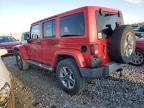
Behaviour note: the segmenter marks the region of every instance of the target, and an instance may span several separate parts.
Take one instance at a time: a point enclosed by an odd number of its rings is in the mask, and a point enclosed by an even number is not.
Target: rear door
[[[42,59],[41,63],[42,62],[46,64],[51,65],[53,62],[54,51],[56,50],[56,46],[58,41],[56,38],[56,20],[54,17],[53,19],[47,20],[42,23],[43,33],[43,37],[41,41],[42,49],[41,55]]]

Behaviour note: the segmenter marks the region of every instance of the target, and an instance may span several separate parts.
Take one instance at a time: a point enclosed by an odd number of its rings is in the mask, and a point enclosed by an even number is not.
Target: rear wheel
[[[131,61],[133,54],[134,56],[136,41],[135,43],[136,38],[135,40],[135,34],[133,30],[130,26],[124,25],[125,26],[121,26],[115,29],[111,38],[110,45],[110,53],[112,60],[117,62],[120,63],[129,63]]]
[[[144,52],[138,49],[137,48],[133,57],[132,56],[132,61],[129,63],[135,66],[139,66],[143,64],[144,62]]]
[[[16,58],[16,61],[17,65],[20,70],[27,70],[29,68],[29,64],[24,60],[23,59],[19,53],[17,53],[15,54]]]
[[[79,70],[76,65],[75,61],[72,59],[66,59],[61,61],[60,61],[57,66],[56,71],[57,78],[59,83],[63,90],[72,95],[74,95],[81,92],[83,89],[84,80],[80,77]]]

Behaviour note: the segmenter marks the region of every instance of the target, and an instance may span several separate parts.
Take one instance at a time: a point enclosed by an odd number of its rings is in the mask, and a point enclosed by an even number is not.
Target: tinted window
[[[31,32],[31,38],[36,39],[40,37],[40,32],[39,25],[34,25],[33,27],[32,25]]]
[[[55,26],[56,28],[56,24],[55,20],[51,20],[51,21],[46,22],[43,24],[44,32],[44,37],[52,37],[56,36],[56,31],[55,33],[56,29]]]
[[[63,17],[60,18],[60,22],[61,32],[61,36],[77,36],[84,35],[85,31],[84,17],[84,13],[79,13],[75,14]]]
[[[96,16],[97,28],[98,33],[102,33],[102,36],[97,38],[107,38],[107,37],[112,35],[112,33],[116,27],[116,23],[119,22],[123,23],[122,18],[123,17],[119,17],[117,13],[103,12],[102,15],[98,12],[96,12]]]
[[[12,42],[16,41],[16,39],[10,36],[2,36],[4,37],[0,37],[0,43],[8,42]]]

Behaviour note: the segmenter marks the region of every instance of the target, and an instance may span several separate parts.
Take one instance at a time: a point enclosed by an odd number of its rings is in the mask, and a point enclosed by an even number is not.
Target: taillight
[[[93,44],[91,45],[90,46],[90,51],[92,55],[97,56],[98,54],[98,44]]]

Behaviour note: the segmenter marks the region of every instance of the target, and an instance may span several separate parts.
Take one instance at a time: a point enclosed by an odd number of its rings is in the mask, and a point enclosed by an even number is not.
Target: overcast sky
[[[31,23],[49,16],[53,15],[66,11],[76,8],[84,6],[92,5],[93,6],[101,6],[105,7],[114,8],[121,10],[123,13],[125,23],[131,23],[135,22],[144,21],[144,0],[0,0],[0,33],[19,32],[21,32],[28,31]]]

